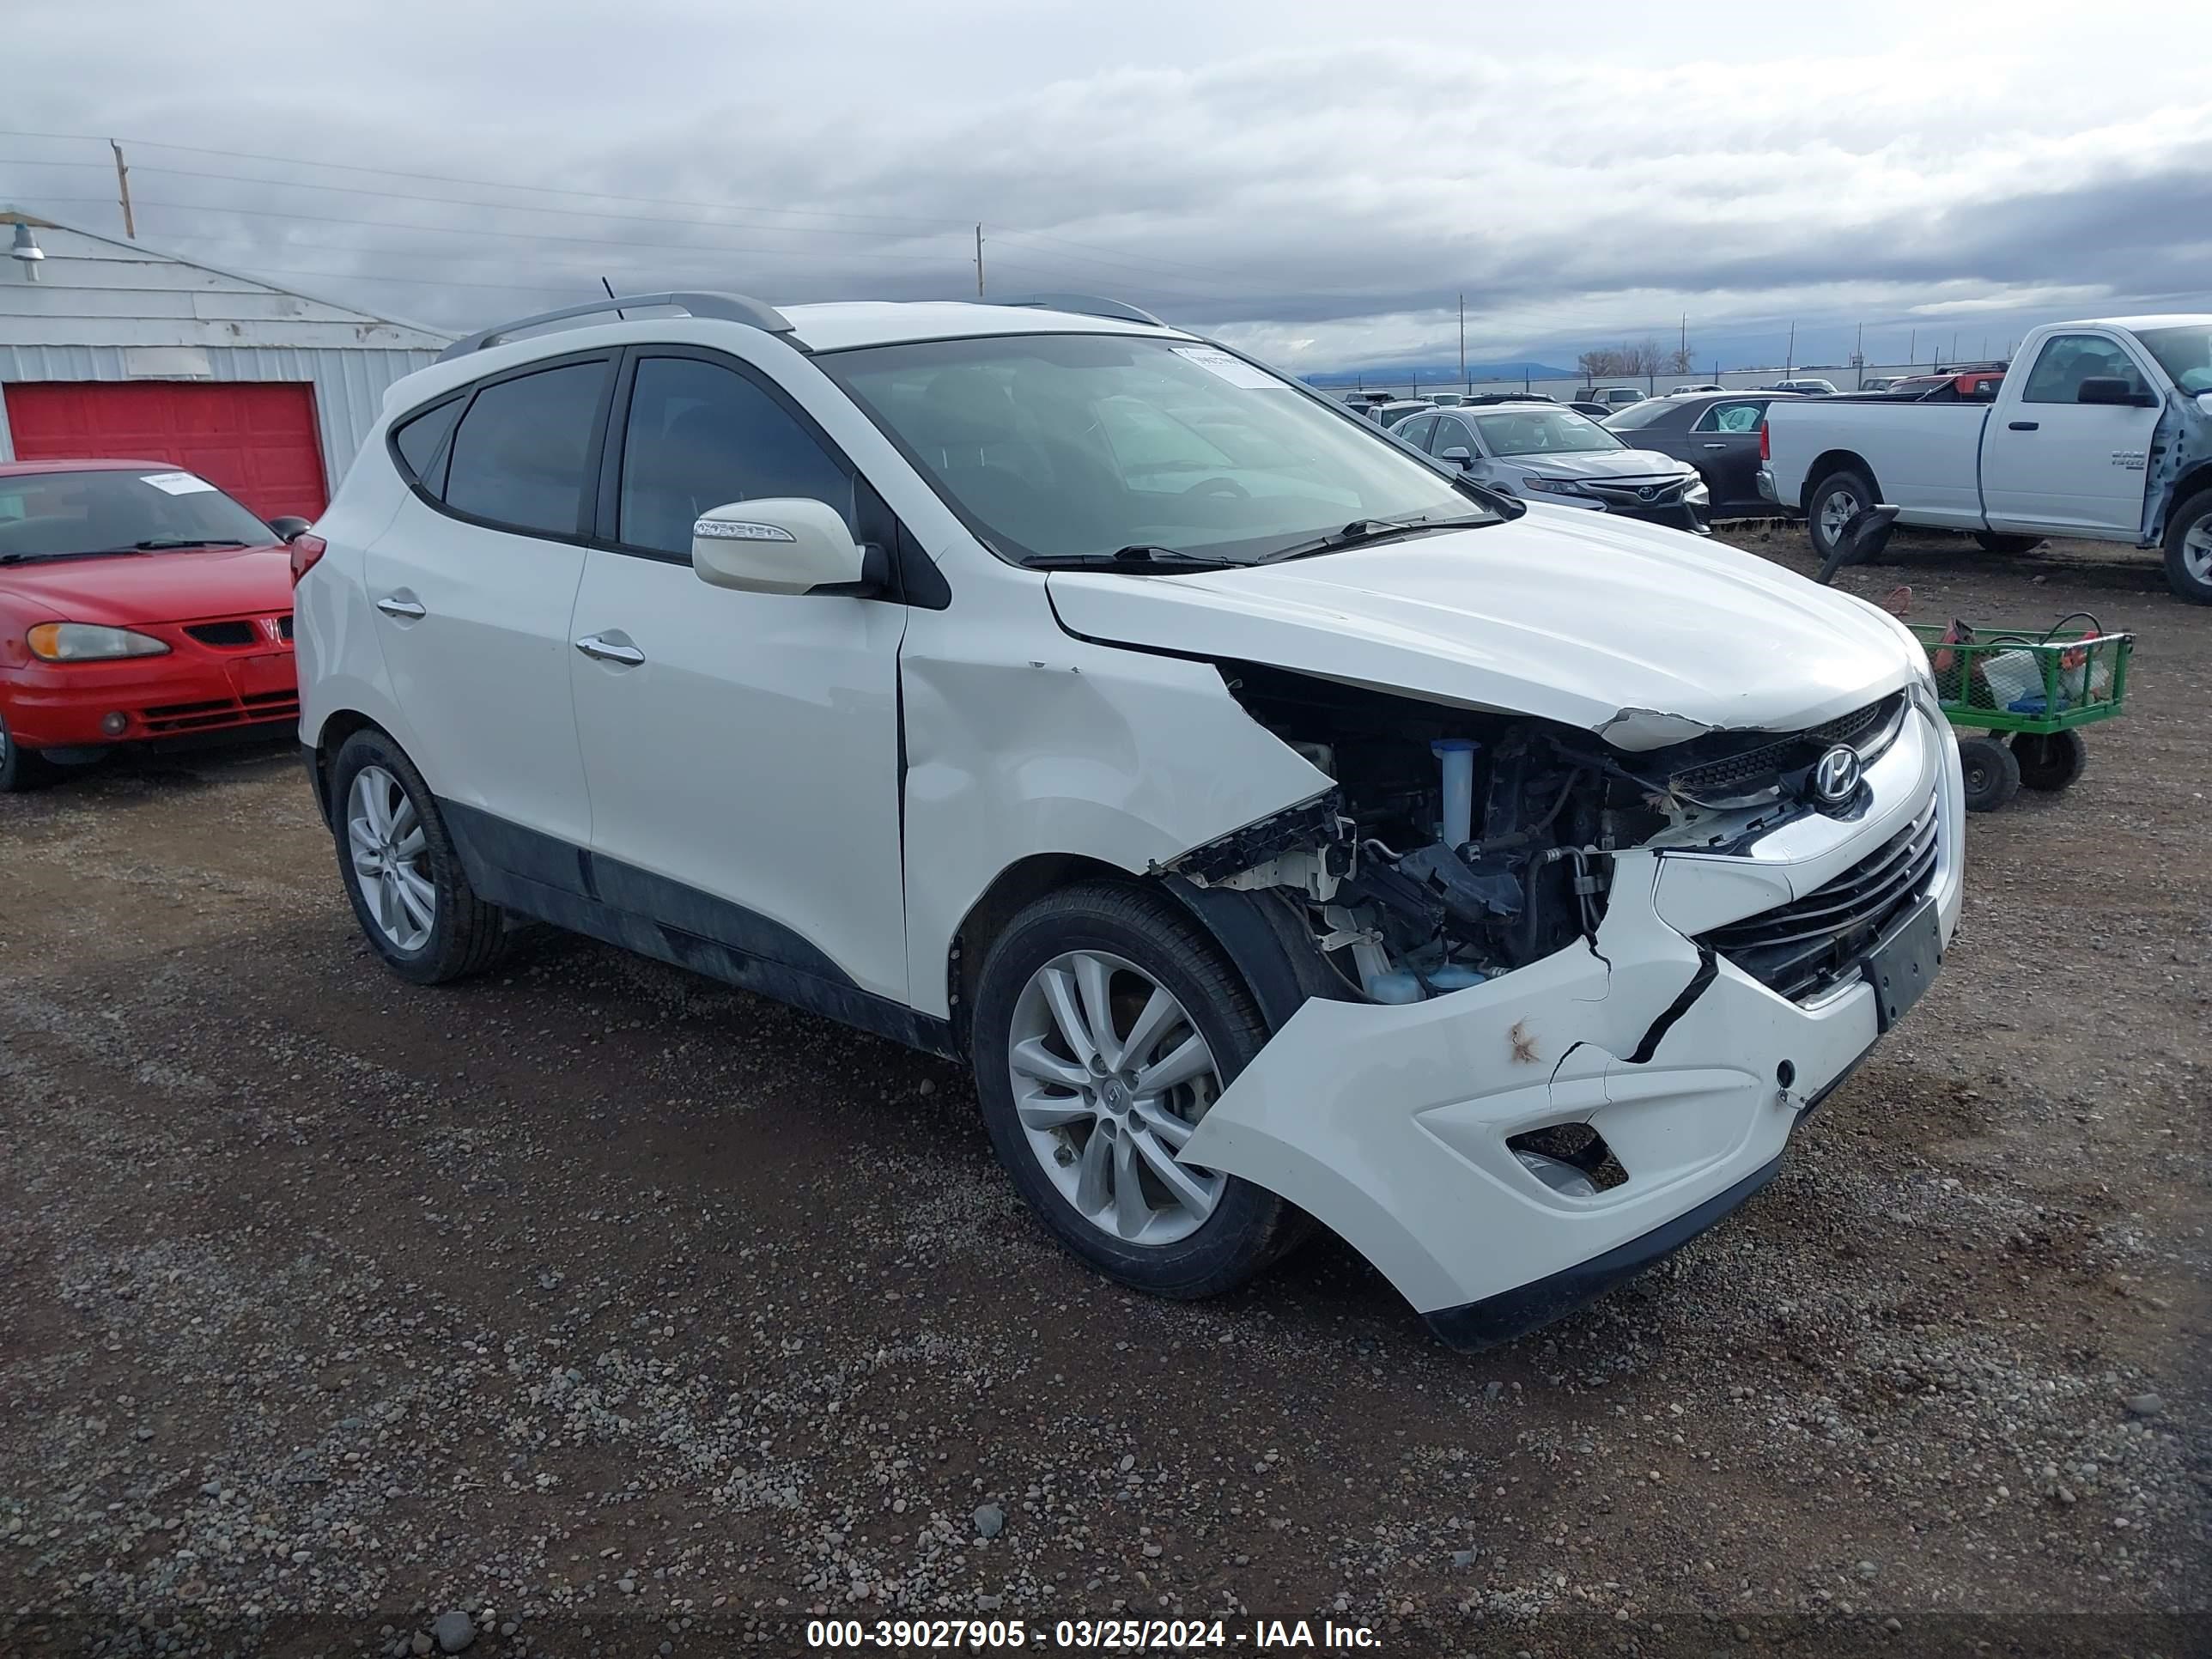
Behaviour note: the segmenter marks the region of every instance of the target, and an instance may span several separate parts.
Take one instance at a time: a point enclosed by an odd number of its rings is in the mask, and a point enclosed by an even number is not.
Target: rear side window
[[[448,442],[466,399],[456,397],[410,418],[393,431],[393,444],[410,477],[434,497],[442,495]]]
[[[798,497],[823,501],[854,524],[854,490],[850,474],[799,420],[761,386],[731,368],[694,357],[646,357],[638,362],[629,404],[622,465],[617,539],[627,546],[688,557],[695,520],[718,506],[745,500]]]
[[[1759,428],[1766,404],[1757,402],[1716,404],[1707,410],[1695,429],[1702,432],[1753,433]]]
[[[567,364],[484,386],[478,390],[453,434],[443,500],[451,509],[519,532],[571,537],[580,536],[593,428],[611,365],[602,361]]]

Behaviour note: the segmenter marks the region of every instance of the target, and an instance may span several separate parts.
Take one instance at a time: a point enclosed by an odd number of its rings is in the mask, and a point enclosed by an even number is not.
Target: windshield
[[[2212,391],[2212,325],[2198,324],[2142,331],[2136,335],[2174,383],[2185,392],[2192,394]]]
[[[1504,411],[1475,416],[1486,448],[1495,457],[1617,450],[1627,447],[1622,440],[1583,416],[1565,408]]]
[[[174,471],[97,470],[0,475],[0,557],[33,559],[112,551],[156,551],[216,543],[261,545],[278,539],[267,526],[214,486],[190,473]]]
[[[1192,342],[1109,335],[1030,335],[946,340],[823,353],[815,359],[898,445],[946,501],[1000,556],[1016,561],[1108,556],[1127,547],[1158,547],[1234,562],[1253,561],[1363,520],[1482,516],[1481,504],[1370,424],[1345,417],[1274,376],[1221,350]]]

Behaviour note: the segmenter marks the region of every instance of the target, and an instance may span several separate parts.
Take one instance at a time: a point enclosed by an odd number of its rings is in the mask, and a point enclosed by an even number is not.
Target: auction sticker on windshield
[[[1286,383],[1224,350],[1209,347],[1174,347],[1176,352],[1229,383],[1243,389],[1285,389]]]
[[[173,471],[141,476],[141,481],[173,495],[213,491],[216,488],[212,483],[187,472]]]

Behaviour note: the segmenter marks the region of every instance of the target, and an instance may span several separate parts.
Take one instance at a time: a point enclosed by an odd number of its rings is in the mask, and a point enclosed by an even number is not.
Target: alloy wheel
[[[1824,496],[1820,506],[1820,522],[1825,541],[1832,548],[1838,544],[1844,528],[1862,508],[1856,495],[1849,489],[1838,489]]]
[[[1179,1000],[1147,972],[1119,956],[1087,950],[1063,953],[1037,969],[1015,1001],[1007,1058],[1016,1110],[1026,1143],[1062,1197],[1092,1225],[1125,1244],[1160,1247],[1189,1237],[1212,1214],[1226,1188],[1225,1176],[1182,1163],[1178,1154],[1224,1085],[1212,1052]]]
[[[383,766],[368,765],[356,775],[349,792],[347,832],[349,854],[365,908],[388,942],[402,952],[421,950],[428,940],[436,919],[436,891],[428,863],[427,839],[418,811],[398,778]]]
[[[2207,515],[2191,526],[2183,539],[2181,550],[2184,567],[2190,577],[2200,583],[2212,584],[2212,515]]]

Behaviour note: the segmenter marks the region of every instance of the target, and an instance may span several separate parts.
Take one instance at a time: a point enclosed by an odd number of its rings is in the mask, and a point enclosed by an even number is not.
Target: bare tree
[[[1603,378],[1648,378],[1669,370],[1668,364],[1679,358],[1686,370],[1688,360],[1686,350],[1670,356],[1662,353],[1656,340],[1648,337],[1643,341],[1584,352],[1577,357],[1577,368],[1586,378],[1594,380]]]

